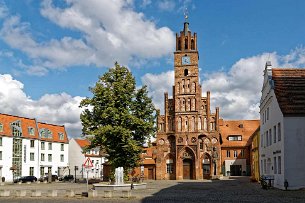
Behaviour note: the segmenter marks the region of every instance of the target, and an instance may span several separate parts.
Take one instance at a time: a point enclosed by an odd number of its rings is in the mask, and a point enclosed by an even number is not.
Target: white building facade
[[[49,172],[54,175],[64,175],[66,170],[68,167],[68,138],[64,126],[41,123],[38,122],[34,119],[28,118],[5,114],[0,114],[0,176],[5,178],[5,181],[11,182],[17,177],[32,175],[38,178],[45,175]]]
[[[92,149],[87,152],[83,152],[85,148],[90,145],[89,141],[85,139],[76,139],[72,138],[69,142],[69,158],[70,170],[71,174],[75,176],[78,179],[83,178],[87,178],[87,171],[88,173],[88,178],[93,178],[102,179],[103,175],[103,163],[105,163],[105,159],[106,158],[101,155],[100,154],[100,150],[97,148]],[[88,158],[91,160],[93,167],[91,167],[87,169],[84,167],[84,164]]]
[[[262,91],[262,95],[260,103],[260,145],[259,149],[260,159],[260,174],[267,176],[274,180],[274,187],[285,189],[285,182],[288,183],[288,189],[294,189],[305,188],[305,101],[305,69],[293,69],[271,68],[271,63],[267,61],[264,73],[264,81]]]

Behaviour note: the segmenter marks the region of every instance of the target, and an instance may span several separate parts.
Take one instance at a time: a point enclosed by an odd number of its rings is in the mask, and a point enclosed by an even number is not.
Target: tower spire
[[[188,22],[188,9],[186,7],[184,10],[184,14],[185,22]]]

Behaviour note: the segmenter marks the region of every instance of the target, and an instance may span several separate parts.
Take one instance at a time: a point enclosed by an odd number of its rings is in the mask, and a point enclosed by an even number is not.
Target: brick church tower
[[[221,153],[220,145],[221,139],[219,131],[219,108],[217,107],[215,113],[211,113],[210,106],[210,92],[207,92],[207,97],[202,97],[201,85],[199,83],[199,73],[198,64],[199,58],[197,46],[197,34],[190,32],[187,17],[184,26],[183,31],[176,35],[176,50],[174,53],[174,59],[175,81],[173,88],[173,98],[169,98],[166,91],[164,95],[164,115],[160,115],[160,111],[158,111],[157,122],[158,127],[156,145],[156,179],[175,179],[179,180],[184,179],[206,179],[219,176],[221,169],[220,157]]]

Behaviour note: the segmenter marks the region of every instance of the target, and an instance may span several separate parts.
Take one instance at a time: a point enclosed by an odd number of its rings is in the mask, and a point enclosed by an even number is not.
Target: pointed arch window
[[[181,50],[181,40],[179,38],[178,43],[178,50]]]
[[[188,49],[188,40],[189,39],[185,38],[185,49]]]
[[[195,125],[196,127],[195,121],[195,117],[192,117],[192,131],[195,132]]]
[[[182,129],[182,118],[180,116],[178,119],[178,131],[181,131]]]
[[[192,91],[191,89],[192,93],[194,93],[196,92],[196,83],[194,81],[192,84]]]
[[[203,118],[199,117],[198,122],[198,130],[202,130],[202,119]]]
[[[191,42],[191,50],[195,50],[195,46],[194,39],[192,39]]]
[[[184,76],[188,76],[189,72],[188,74],[188,69],[184,69]]]

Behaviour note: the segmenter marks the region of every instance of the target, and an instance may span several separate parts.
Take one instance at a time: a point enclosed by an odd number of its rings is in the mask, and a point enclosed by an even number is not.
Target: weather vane
[[[185,22],[189,21],[188,20],[188,9],[186,7],[184,10],[184,14]]]

